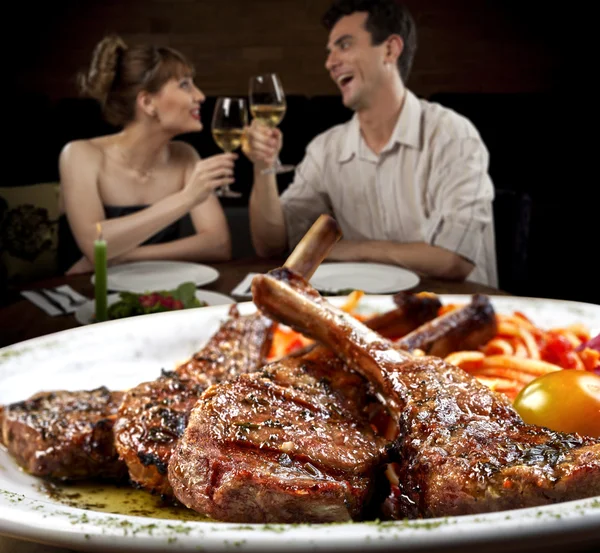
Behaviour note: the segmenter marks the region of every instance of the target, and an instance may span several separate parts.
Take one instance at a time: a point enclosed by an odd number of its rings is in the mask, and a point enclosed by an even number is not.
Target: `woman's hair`
[[[171,48],[151,45],[138,45],[130,47],[117,35],[110,35],[102,39],[95,47],[89,69],[78,76],[78,84],[83,95],[94,98],[100,102],[104,116],[109,123],[118,126],[123,126],[135,119],[136,98],[140,90],[155,94],[170,79],[192,74],[193,70],[188,60],[179,52]]]

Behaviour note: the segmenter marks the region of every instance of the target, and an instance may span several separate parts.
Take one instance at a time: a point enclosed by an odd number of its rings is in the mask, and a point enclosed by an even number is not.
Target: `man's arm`
[[[257,254],[261,257],[267,257],[281,254],[287,249],[288,239],[283,209],[281,204],[275,175],[271,174],[263,175],[261,171],[263,166],[259,164],[254,164],[254,181],[249,201],[249,214],[252,243]]]
[[[442,146],[433,160],[434,164],[428,189],[431,196],[430,214],[424,234],[425,242],[435,249],[431,264],[437,272],[430,275],[445,278],[455,278],[457,274],[452,272],[446,273],[450,267],[457,267],[457,262],[445,267],[445,257],[438,253],[442,251],[452,253],[456,258],[468,264],[458,264],[465,279],[478,264],[482,265],[478,269],[488,272],[495,268],[495,261],[486,258],[485,252],[493,252],[495,244],[485,243],[485,237],[491,236],[487,231],[493,224],[493,215],[492,204],[494,196],[494,188],[488,173],[489,155],[484,144],[475,131],[470,136],[451,139]]]
[[[277,129],[268,127],[255,120],[245,130],[247,140],[243,144],[243,152],[253,164],[254,175],[252,188],[249,200],[249,213],[251,236],[252,242],[255,250],[260,257],[267,257],[280,254],[286,250],[288,242],[284,213],[281,204],[275,174],[264,174],[263,170],[274,165],[282,145],[282,133]]]
[[[342,240],[333,247],[328,259],[339,261],[365,261],[399,265],[418,273],[438,278],[453,280],[464,280],[475,267],[471,262],[451,251],[422,242],[408,243],[399,243],[391,241],[358,241]]]
[[[426,187],[433,198],[427,225],[423,230],[424,242],[401,243],[390,241],[340,241],[331,252],[330,260],[357,260],[396,264],[434,278],[465,280],[473,270],[482,245],[484,228],[493,224],[492,211],[493,187],[487,173],[488,155],[483,143],[476,137],[451,139],[436,153],[431,180]]]
[[[254,181],[249,203],[249,214],[253,245],[259,256],[266,257],[280,254],[290,247],[294,247],[318,217],[323,213],[331,213],[325,194],[317,190],[320,179],[320,171],[309,144],[305,158],[296,168],[294,180],[280,198],[275,175],[262,173],[263,169],[272,166],[278,155],[282,144],[282,135],[278,129],[270,129],[254,120],[251,127],[247,129],[248,141],[244,148],[244,153],[254,164]]]

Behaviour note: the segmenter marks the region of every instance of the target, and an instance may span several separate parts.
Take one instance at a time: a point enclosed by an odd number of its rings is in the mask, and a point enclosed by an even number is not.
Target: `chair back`
[[[531,198],[528,193],[505,189],[496,189],[493,207],[499,286],[502,290],[518,295],[527,293],[530,232],[532,205]]]

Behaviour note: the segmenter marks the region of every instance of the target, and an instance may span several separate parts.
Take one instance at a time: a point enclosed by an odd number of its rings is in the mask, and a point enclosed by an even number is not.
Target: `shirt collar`
[[[406,89],[406,94],[404,104],[395,127],[390,141],[384,150],[396,143],[399,143],[414,148],[419,149],[421,145],[422,108],[419,100],[410,90]]]
[[[361,138],[360,133],[360,127],[357,113],[355,113],[349,122],[345,135],[345,140],[343,141],[341,150],[338,158],[338,162],[342,163],[351,159],[354,155],[358,155],[359,147],[359,143]]]
[[[410,90],[406,89],[406,93],[404,104],[401,111],[389,142],[383,149],[382,152],[388,151],[397,143],[414,148],[421,148],[421,122],[422,108],[418,98]],[[360,132],[360,127],[357,113],[355,113],[349,123],[347,128],[346,135],[338,160],[341,163],[347,161],[359,153],[359,145],[362,138]]]

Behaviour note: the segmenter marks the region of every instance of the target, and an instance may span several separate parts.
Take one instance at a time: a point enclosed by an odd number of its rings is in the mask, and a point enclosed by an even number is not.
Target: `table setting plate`
[[[219,272],[211,266],[197,263],[174,261],[142,261],[111,266],[107,270],[107,284],[108,290],[117,291],[129,291],[139,293],[150,291],[168,290],[176,288],[180,283],[190,281],[198,286],[202,286],[213,282],[219,278]],[[91,275],[91,282],[95,283],[95,275]]]
[[[413,288],[421,282],[419,276],[412,271],[398,266],[378,263],[345,262],[337,263],[323,263],[319,266],[310,280],[311,285],[321,292],[334,293],[347,290],[360,290],[369,294],[382,294],[393,293]]]

